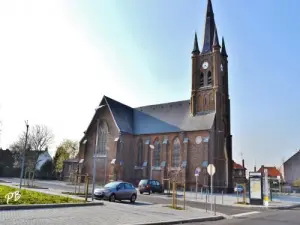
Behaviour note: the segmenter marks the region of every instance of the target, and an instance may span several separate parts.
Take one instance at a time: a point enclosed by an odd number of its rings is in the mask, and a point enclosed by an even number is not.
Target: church
[[[216,171],[212,180],[215,191],[232,192],[232,141],[230,117],[230,104],[228,84],[228,58],[223,37],[220,45],[211,0],[208,0],[205,22],[203,46],[199,48],[197,35],[195,32],[193,48],[191,53],[192,75],[191,96],[189,100],[152,105],[134,108],[104,95],[80,143],[79,157],[84,162],[81,169],[82,174],[93,175],[93,157],[96,156],[96,183],[105,183],[111,180],[122,180],[131,182],[135,185],[141,179],[155,179],[166,185],[171,181],[175,181],[182,185],[185,184],[188,190],[195,188],[196,184],[195,170],[201,171],[197,177],[198,187],[210,187],[211,181],[206,169],[209,164],[214,164]]]

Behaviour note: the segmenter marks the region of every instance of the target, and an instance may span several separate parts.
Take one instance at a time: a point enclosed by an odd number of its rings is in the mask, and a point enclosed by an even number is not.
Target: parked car
[[[114,181],[116,182],[111,182],[107,184],[102,188],[98,188],[94,190],[94,195],[96,199],[107,199],[112,202],[115,202],[115,200],[120,200],[118,201],[125,200],[130,200],[131,204],[135,202],[137,197],[137,192],[135,188],[131,183],[120,181]]]
[[[138,189],[141,195],[142,194],[145,192],[149,193],[163,193],[164,191],[164,190],[160,182],[156,180],[155,180],[144,179],[139,182]]]
[[[236,185],[235,189],[234,187],[234,192],[243,193],[244,192],[244,188],[243,185],[237,184],[239,185]]]

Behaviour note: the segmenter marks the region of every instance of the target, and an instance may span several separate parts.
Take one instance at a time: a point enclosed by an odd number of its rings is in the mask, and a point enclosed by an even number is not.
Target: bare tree
[[[29,144],[32,150],[40,151],[45,150],[53,143],[54,137],[53,133],[52,132],[47,126],[43,125],[35,125],[30,129],[29,138]]]
[[[25,154],[25,179],[27,174],[29,179],[28,182],[28,186],[31,179],[33,186],[33,182],[35,173],[35,169],[38,163],[39,163],[38,159],[40,154],[38,152],[47,150],[49,146],[53,143],[54,136],[51,130],[47,126],[43,125],[36,125],[29,128],[28,143],[27,148]],[[14,161],[14,167],[20,167],[21,165],[22,156],[24,151],[25,137],[25,132],[23,132],[18,138],[10,147],[13,153]]]

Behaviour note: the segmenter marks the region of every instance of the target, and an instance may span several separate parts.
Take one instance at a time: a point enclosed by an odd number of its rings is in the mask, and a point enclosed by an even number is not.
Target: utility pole
[[[22,161],[21,171],[20,178],[20,183],[19,187],[21,190],[22,184],[22,180],[24,172],[25,156],[26,149],[27,145],[28,134],[29,126],[28,121],[25,121],[26,128],[26,132],[25,141],[23,154]]]

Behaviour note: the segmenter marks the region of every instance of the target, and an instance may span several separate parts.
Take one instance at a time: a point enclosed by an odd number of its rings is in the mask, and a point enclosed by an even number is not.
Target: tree
[[[33,127],[29,127],[27,149],[25,150],[32,151],[42,151],[47,150],[49,146],[53,143],[54,137],[53,133],[52,132],[47,126],[43,125],[34,125]],[[14,166],[16,167],[20,167],[21,165],[22,154],[23,154],[25,143],[25,134],[26,136],[25,130],[11,146],[10,144],[10,149],[12,150],[14,158]],[[26,163],[31,165],[29,166],[35,168],[36,162],[37,164],[38,154],[35,155],[37,156],[29,160],[27,160],[25,156]]]
[[[78,142],[67,139],[66,139],[62,141],[62,142],[57,148],[54,158],[54,164],[56,173],[57,172],[62,172],[63,168],[63,161],[64,161],[71,158],[71,159],[76,157],[78,152]]]

